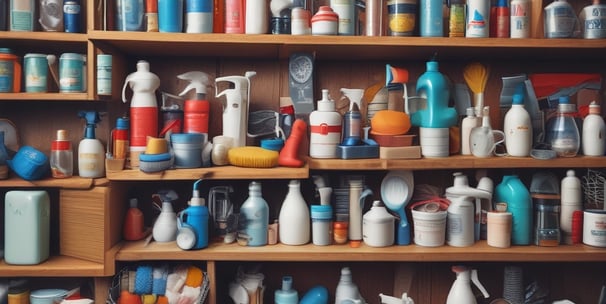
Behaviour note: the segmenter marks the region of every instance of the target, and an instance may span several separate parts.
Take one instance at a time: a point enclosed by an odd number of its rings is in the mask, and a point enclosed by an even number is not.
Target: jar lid
[[[312,205],[311,208],[311,218],[316,219],[332,219],[332,207],[329,205]]]

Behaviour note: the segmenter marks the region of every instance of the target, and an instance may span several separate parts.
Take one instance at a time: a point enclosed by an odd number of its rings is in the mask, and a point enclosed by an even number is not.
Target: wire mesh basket
[[[115,304],[119,303],[119,298],[121,293],[123,280],[131,270],[136,269],[136,267],[127,267],[129,266],[123,268],[113,277],[111,285],[109,289],[108,296],[106,300],[106,304]],[[207,272],[203,271],[203,279],[202,283],[200,287],[200,293],[198,297],[195,302],[199,304],[204,304],[208,295],[210,287],[210,281]]]
[[[584,209],[604,209],[604,187],[606,179],[606,173],[602,170],[592,169],[588,169],[587,174],[582,177],[582,181],[581,183],[585,199],[584,202]]]

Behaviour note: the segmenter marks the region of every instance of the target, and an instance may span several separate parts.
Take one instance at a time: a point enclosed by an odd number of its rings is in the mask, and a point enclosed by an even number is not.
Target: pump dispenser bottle
[[[309,145],[310,149],[310,157],[317,158],[337,158],[337,147],[340,142],[342,127],[342,118],[340,114],[335,111],[335,106],[334,101],[330,99],[328,89],[322,89],[322,99],[317,102],[317,110],[313,111],[309,116],[310,126],[310,141]]]
[[[240,244],[250,246],[262,246],[267,245],[268,241],[269,208],[267,203],[262,196],[261,183],[254,181],[249,184],[249,196],[240,208],[240,213],[238,223],[238,239]]]
[[[523,98],[521,94],[514,94],[512,106],[507,112],[504,119],[504,125],[503,129],[505,136],[505,141],[507,152],[510,156],[519,157],[526,157],[530,155],[530,151],[532,148],[532,128],[530,115],[525,109],[523,105]]]
[[[341,270],[341,274],[340,279],[336,288],[335,295],[335,304],[346,303],[345,300],[349,300],[352,301],[357,300],[361,300],[362,303],[366,303],[364,299],[359,292],[357,285],[353,282],[352,275],[351,271],[349,267],[343,267]]]
[[[86,126],[84,134],[84,138],[80,141],[78,148],[78,164],[79,176],[87,178],[97,178],[105,176],[105,150],[100,140],[96,139],[95,132],[96,124],[101,121],[99,113],[95,111],[81,111],[78,115],[86,120]]]
[[[582,144],[583,154],[587,156],[604,156],[606,145],[606,125],[602,116],[601,115],[601,107],[593,101],[589,106],[589,114],[583,119],[582,137],[581,142]]]
[[[72,149],[71,142],[68,137],[68,130],[58,130],[56,138],[51,144],[50,161],[51,171],[53,178],[67,178],[73,176],[73,153]]]
[[[185,100],[184,105],[184,112],[183,133],[200,133],[205,134],[205,139],[208,139],[209,109],[209,102],[206,97],[207,89],[210,84],[208,74],[197,71],[191,71],[177,76],[177,78],[184,80],[189,81],[188,85],[178,96],[183,96],[192,89],[195,89],[195,98]]]

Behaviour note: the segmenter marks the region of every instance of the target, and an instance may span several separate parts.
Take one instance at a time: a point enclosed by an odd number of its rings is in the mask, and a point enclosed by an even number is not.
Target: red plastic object
[[[577,86],[583,83],[594,82],[600,84],[601,82],[601,78],[600,74],[572,73],[541,73],[537,74],[530,74],[529,77],[535,92],[535,96],[540,99],[550,96],[562,89]]]
[[[307,131],[307,124],[301,119],[296,119],[293,124],[290,135],[287,139],[284,146],[280,152],[278,162],[280,166],[293,167],[301,167],[304,165],[304,161],[298,157],[298,152],[299,148],[302,141]]]

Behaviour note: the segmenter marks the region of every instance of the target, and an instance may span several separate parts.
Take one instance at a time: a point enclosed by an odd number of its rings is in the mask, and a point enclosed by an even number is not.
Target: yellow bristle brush
[[[279,152],[255,146],[244,146],[240,147],[232,148],[228,150],[228,160],[231,165],[242,167],[255,168],[270,168],[278,166],[278,162]]]
[[[468,86],[474,94],[474,103],[476,116],[481,116],[484,105],[484,93],[487,81],[489,77],[489,67],[477,62],[472,63],[464,67],[463,75],[466,82]]]

